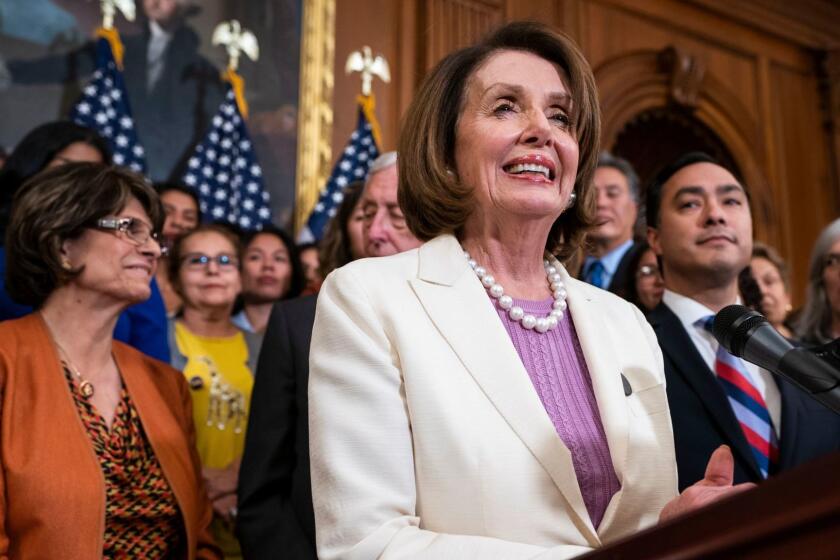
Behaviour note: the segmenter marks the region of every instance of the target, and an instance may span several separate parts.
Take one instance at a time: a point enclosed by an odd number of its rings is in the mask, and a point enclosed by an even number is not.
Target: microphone
[[[713,327],[713,336],[732,354],[788,379],[811,396],[836,413],[840,414],[840,372],[807,350],[795,347],[772,327],[765,317],[753,310],[741,305],[730,305],[720,311],[715,317]]]

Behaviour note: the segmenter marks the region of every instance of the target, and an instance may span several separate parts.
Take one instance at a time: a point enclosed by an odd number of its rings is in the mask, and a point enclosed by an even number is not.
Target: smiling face
[[[283,241],[276,234],[264,233],[255,236],[248,245],[244,253],[242,268],[242,288],[245,301],[251,303],[267,303],[280,299],[288,292],[291,285],[292,267],[289,252]]]
[[[181,252],[183,259],[179,267],[179,279],[180,291],[184,301],[184,305],[196,309],[232,309],[236,298],[240,291],[241,285],[236,249],[228,238],[216,231],[202,231],[190,235],[184,239]],[[198,263],[194,257],[203,255],[209,257],[207,264]],[[229,257],[229,264],[221,264],[217,261],[222,254]]]
[[[673,175],[663,186],[660,207],[660,220],[657,228],[649,228],[648,240],[655,253],[662,256],[665,285],[670,288],[681,283],[681,288],[720,287],[736,282],[738,273],[749,264],[752,248],[752,224],[750,210],[744,189],[729,171],[715,164],[704,162],[686,166]],[[683,294],[684,290],[675,290]]]
[[[536,221],[547,232],[566,207],[575,182],[578,164],[578,145],[571,120],[571,101],[564,72],[557,66],[531,53],[519,51],[500,51],[487,59],[468,81],[464,104],[456,129],[455,160],[460,182],[473,188],[477,207],[467,222],[467,228],[479,221]]]
[[[154,239],[150,238],[143,244],[139,246],[120,231],[96,229],[92,228],[84,231],[78,238],[64,241],[62,245],[62,257],[66,259],[72,268],[83,268],[82,272],[69,282],[75,287],[97,293],[128,305],[147,300],[151,293],[150,282],[155,272],[161,249]],[[151,220],[138,200],[132,197],[123,210],[114,215],[120,218],[133,218],[151,225]]]
[[[171,248],[177,238],[196,228],[198,224],[198,210],[195,200],[190,196],[182,192],[175,190],[167,190],[161,194],[160,199],[164,209],[165,215],[165,220],[162,233],[164,238]]]
[[[614,167],[603,166],[596,169],[594,176],[594,185],[597,196],[597,211],[596,220],[597,226],[590,235],[595,242],[602,246],[605,251],[610,251],[632,238],[634,225],[637,217],[637,206],[632,194],[627,178],[623,173]]]

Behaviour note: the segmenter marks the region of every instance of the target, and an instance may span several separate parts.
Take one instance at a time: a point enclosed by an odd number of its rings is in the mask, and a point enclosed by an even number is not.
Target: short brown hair
[[[9,293],[16,302],[39,308],[54,290],[79,275],[83,268],[65,270],[61,263],[61,247],[64,241],[77,238],[87,229],[93,227],[98,219],[117,214],[125,208],[131,198],[137,199],[151,220],[154,231],[160,231],[163,223],[163,212],[157,195],[141,176],[120,167],[85,162],[81,163],[69,163],[46,169],[23,184],[16,194],[6,238],[7,261],[6,284]]]
[[[751,258],[762,258],[774,265],[777,269],[782,280],[786,292],[790,292],[790,275],[788,267],[784,260],[774,248],[761,242],[755,241],[753,247]]]
[[[483,62],[499,51],[511,50],[531,53],[561,67],[567,75],[572,97],[572,120],[579,145],[580,158],[574,188],[577,197],[576,204],[561,215],[553,225],[545,248],[563,261],[576,250],[586,232],[594,223],[594,192],[592,188],[592,178],[597,161],[600,137],[600,114],[594,77],[589,65],[576,45],[567,35],[535,22],[515,22],[502,27],[476,45],[453,53],[444,58],[426,78],[407,111],[399,141],[399,202],[410,230],[418,239],[427,240],[444,233],[459,233],[474,208],[472,186],[463,185],[450,170],[455,169],[455,151],[457,123],[464,105],[465,92],[470,79]]]
[[[198,234],[205,233],[217,233],[226,239],[233,245],[235,254],[239,263],[239,268],[241,271],[242,251],[243,253],[242,241],[238,233],[232,228],[220,223],[212,223],[210,224],[203,224],[185,234],[176,240],[168,255],[168,267],[169,279],[173,288],[178,295],[183,298],[183,291],[180,280],[180,271],[184,255],[183,251],[186,240]]]

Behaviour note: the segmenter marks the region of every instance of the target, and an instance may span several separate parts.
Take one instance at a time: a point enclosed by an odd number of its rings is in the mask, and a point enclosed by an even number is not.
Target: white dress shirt
[[[715,359],[719,344],[712,334],[702,327],[697,325],[697,321],[715,313],[710,309],[697,301],[666,289],[663,295],[663,301],[679,319],[703,359],[707,364],[711,372],[715,372]],[[781,398],[778,387],[770,372],[742,359],[758,391],[763,397],[777,435],[780,435],[781,409]],[[741,302],[736,300],[733,304]]]
[[[147,91],[151,91],[160,79],[163,72],[165,61],[165,52],[172,38],[172,33],[165,31],[155,20],[149,21],[150,36],[147,51]]]

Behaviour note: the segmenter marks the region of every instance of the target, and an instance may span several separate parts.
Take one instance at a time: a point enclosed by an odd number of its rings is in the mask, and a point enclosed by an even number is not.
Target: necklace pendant
[[[90,381],[84,380],[79,384],[81,394],[84,398],[88,398],[92,397],[95,391],[93,385]]]

